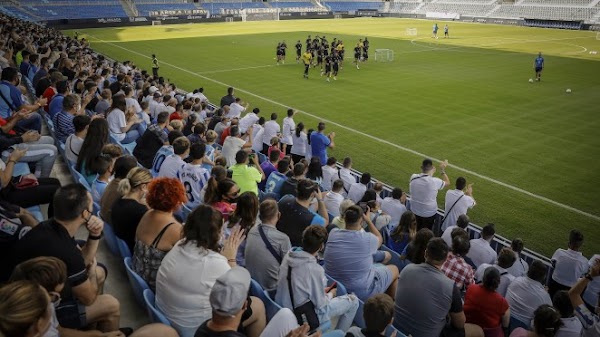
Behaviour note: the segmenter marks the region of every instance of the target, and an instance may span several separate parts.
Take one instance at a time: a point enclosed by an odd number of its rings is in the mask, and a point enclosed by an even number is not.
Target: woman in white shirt
[[[193,337],[198,327],[212,316],[212,311],[209,299],[210,292],[217,278],[227,272],[231,267],[236,266],[236,256],[238,248],[244,236],[242,231],[235,229],[226,241],[222,241],[224,233],[223,218],[219,211],[207,205],[201,205],[188,215],[183,231],[183,239],[178,242],[164,258],[159,269],[156,281],[156,305],[164,313],[181,337]],[[258,298],[251,298],[252,316],[243,322],[247,332],[248,337],[258,337],[266,325],[266,319],[264,307]]]
[[[145,132],[145,128],[133,110],[133,107],[128,110],[126,103],[125,95],[114,95],[112,105],[107,114],[107,121],[109,125],[109,129],[114,138],[121,142],[123,144],[128,144],[135,141]]]
[[[297,163],[306,156],[307,140],[307,135],[304,131],[304,125],[301,121],[297,126],[292,136],[292,140],[293,144],[290,151],[294,163]]]

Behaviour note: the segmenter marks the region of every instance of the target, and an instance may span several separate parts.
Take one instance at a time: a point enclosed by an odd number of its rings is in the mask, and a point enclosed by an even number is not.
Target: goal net
[[[416,36],[417,34],[417,28],[407,28],[406,30],[406,34],[410,36]]]
[[[394,51],[390,49],[376,49],[375,52],[375,61],[378,62],[390,62],[394,61]]]
[[[158,20],[154,21],[152,21],[152,26],[161,25],[162,23],[162,21]]]
[[[243,21],[269,21],[267,20],[278,21],[279,19],[279,9],[269,8],[259,9],[261,8],[253,8],[251,9],[244,9],[240,11],[241,16]]]

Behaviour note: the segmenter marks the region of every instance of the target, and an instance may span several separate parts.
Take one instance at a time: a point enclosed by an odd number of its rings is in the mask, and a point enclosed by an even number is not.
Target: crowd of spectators
[[[476,205],[472,185],[460,176],[445,196],[445,217],[438,215],[438,192],[450,186],[446,160],[437,169],[429,158],[409,180],[410,201],[399,187],[383,198],[383,185],[364,172],[357,182],[352,172],[352,157],[344,158],[340,169],[327,150],[335,148],[335,136],[322,121],[306,132],[295,111],[289,109],[280,126],[277,113],[272,113],[268,121],[230,88],[217,106],[210,103],[202,88],[186,94],[157,74],[150,74],[129,61],[114,62],[93,51],[85,39],[75,39],[36,25],[0,15],[0,67],[2,71],[0,87],[0,184],[0,254],[0,336],[284,336],[320,336],[313,331],[332,320],[337,323],[326,336],[380,336],[393,327],[412,337],[463,336],[553,337],[600,336],[598,309],[600,262],[598,254],[588,260],[581,253],[585,235],[574,229],[568,237],[568,249],[558,249],[552,257],[554,271],[546,289],[547,265],[537,260],[528,265],[522,257],[523,241],[519,239],[497,253],[492,244],[497,229],[488,223],[477,238],[469,237],[467,211]],[[102,289],[110,272],[96,257],[107,225],[131,250],[131,266],[156,295],[156,308],[164,313],[171,326],[154,324],[135,330],[120,326],[120,300]],[[64,149],[64,159],[82,179],[64,186],[50,176],[59,148]],[[266,302],[248,294],[254,281],[283,308],[267,321]],[[49,203],[46,219],[36,219],[26,208]],[[33,172],[13,178],[17,163]],[[44,120],[54,137],[41,136]],[[87,233],[85,240],[74,240],[76,233]],[[348,294],[336,295],[343,285]],[[362,320],[365,326],[352,326]]]

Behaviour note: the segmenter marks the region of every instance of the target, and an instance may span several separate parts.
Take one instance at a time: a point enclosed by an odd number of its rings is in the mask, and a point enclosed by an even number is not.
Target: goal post
[[[600,32],[597,32],[596,36],[596,40],[600,40]]]
[[[417,34],[417,28],[407,28],[406,30],[406,34],[410,36],[416,36]]]
[[[160,20],[153,20],[152,22],[152,26],[161,25],[162,23],[162,21]]]
[[[279,15],[280,9],[270,8],[253,8],[251,9],[241,9],[240,14],[243,22],[250,21],[279,21]]]
[[[376,49],[375,52],[375,61],[378,62],[390,62],[394,61],[394,51],[390,49]]]

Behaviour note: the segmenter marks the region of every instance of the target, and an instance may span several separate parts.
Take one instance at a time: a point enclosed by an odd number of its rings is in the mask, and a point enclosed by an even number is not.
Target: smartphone
[[[335,282],[329,287],[328,288],[326,292],[327,293],[331,292],[333,289],[337,288],[337,281],[333,281]]]

